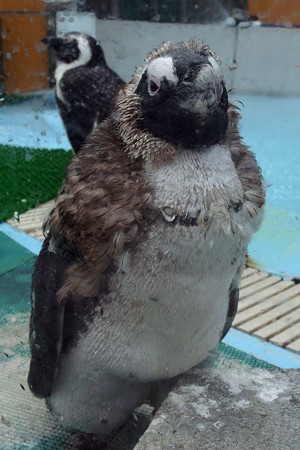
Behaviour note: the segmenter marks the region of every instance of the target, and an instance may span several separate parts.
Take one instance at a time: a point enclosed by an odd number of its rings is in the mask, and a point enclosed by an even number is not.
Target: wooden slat
[[[247,267],[243,272],[242,277],[243,279],[258,272],[258,269],[256,269],[251,267]]]
[[[281,333],[277,334],[270,339],[270,343],[271,342],[277,345],[284,347],[291,342],[297,338],[300,337],[300,308],[297,313],[297,311],[295,311],[295,312],[298,317],[298,321],[294,325],[289,327]]]
[[[272,323],[256,331],[255,334],[256,335],[260,337],[268,340],[274,336],[279,334],[283,332],[288,327],[292,325],[298,321],[300,321],[300,308],[296,309],[298,310],[294,310],[290,313],[284,316]]]
[[[259,271],[245,278],[242,278],[241,282],[240,289],[243,289],[256,283],[268,277],[269,275],[268,273],[264,272],[259,272]]]
[[[243,299],[240,299],[238,307],[238,313],[266,299],[276,296],[283,291],[294,286],[294,282],[286,280],[280,282],[275,284],[264,290],[253,294]],[[284,295],[283,296],[283,302],[286,298]]]
[[[23,213],[19,214],[19,222],[15,218],[6,221],[11,225],[37,238],[38,239],[43,240],[44,238],[42,230],[43,224],[54,205],[54,200],[45,203]]]
[[[40,214],[33,214],[25,216],[20,215],[19,220],[19,225],[21,226],[25,226],[29,224],[31,224],[31,225],[36,222],[38,223],[36,224],[40,224],[43,219],[48,216],[49,211],[47,210]]]
[[[31,232],[31,236],[36,237],[34,238],[38,239],[42,241],[44,240],[44,236],[42,230],[38,231],[39,230],[35,230],[32,234]]]
[[[297,339],[286,346],[286,349],[300,353],[300,338],[298,339]]]
[[[39,227],[40,223],[38,226],[37,225],[33,223],[34,224],[30,223],[25,223],[27,224],[20,224],[19,229],[20,229],[25,232],[29,234],[35,231],[37,227],[38,227]]]
[[[268,277],[266,277],[260,281],[257,282],[253,285],[252,285],[240,290],[240,299],[243,299],[254,294],[255,293],[264,290],[270,286],[271,286],[281,281],[281,278],[276,276],[269,276],[269,274],[268,273]]]
[[[300,296],[296,297],[300,291],[300,286],[297,285],[284,292],[284,294],[273,297],[256,305],[251,308],[246,310],[239,314],[238,313],[234,322],[234,326],[238,326],[242,325],[242,329],[247,332],[253,332],[260,328],[265,326],[296,308],[300,307]]]

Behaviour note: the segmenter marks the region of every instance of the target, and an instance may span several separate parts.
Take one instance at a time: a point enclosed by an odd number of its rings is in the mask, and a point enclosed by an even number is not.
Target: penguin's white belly
[[[150,234],[148,244],[143,244],[132,260],[127,262],[128,272],[119,272],[112,278],[110,286],[111,303],[102,304],[88,330],[69,353],[62,356],[58,373],[50,401],[53,410],[64,426],[95,433],[107,433],[120,426],[137,406],[146,398],[149,387],[148,382],[174,376],[185,371],[203,361],[218,343],[226,318],[228,303],[229,287],[238,267],[244,260],[244,253],[241,249],[238,259],[232,238],[224,243],[221,235],[214,244],[195,245],[193,240],[185,247],[181,239],[174,250],[176,231],[173,227],[162,225],[164,231],[161,237],[156,228],[154,237]],[[185,229],[188,234],[200,233],[195,229]],[[224,252],[228,263],[224,265]],[[221,251],[217,256],[216,245]],[[181,254],[180,258],[175,257],[177,252]]]
[[[145,168],[148,177],[154,188],[153,198],[157,208],[163,212],[165,207],[182,217],[188,214],[193,217],[198,213],[199,223],[191,226],[167,221],[163,215],[142,236],[137,246],[119,259],[118,271],[109,278],[108,294],[104,294],[94,318],[88,329],[71,351],[77,357],[71,358],[83,371],[104,370],[123,378],[143,382],[175,376],[201,362],[217,344],[224,326],[228,307],[229,289],[237,270],[244,262],[247,248],[253,229],[245,208],[235,212],[229,209],[230,202],[243,198],[243,191],[228,149],[218,145],[205,152],[181,151],[172,163],[154,170]],[[209,220],[205,221],[202,215],[209,211]]]
[[[129,263],[128,272],[119,273],[112,278],[110,285],[110,296],[112,303],[102,304],[102,317],[99,313],[90,325],[88,333],[82,337],[74,352],[90,356],[84,365],[106,368],[109,372],[125,378],[140,382],[150,381],[174,376],[201,362],[218,343],[225,323],[229,296],[229,288],[238,266],[244,261],[245,247],[238,258],[231,239],[217,251],[214,244],[210,250],[208,244],[195,246],[195,240],[191,239],[188,246],[182,246],[182,239],[177,246],[177,256],[174,250],[175,242],[170,242],[176,233],[173,227],[163,230],[164,241],[159,238],[156,227],[154,235],[149,234],[149,240]],[[187,234],[199,234],[198,230],[186,229]]]
[[[101,304],[87,332],[81,336],[77,344],[66,355],[62,355],[56,380],[50,401],[53,411],[58,415],[64,426],[87,431],[106,433],[123,423],[124,419],[147,396],[148,382],[175,376],[200,363],[217,346],[226,318],[230,285],[238,268],[244,261],[245,248],[238,251],[233,238],[220,235],[213,243],[204,241],[199,227],[181,229],[163,223],[149,234],[147,241],[139,246],[132,259],[128,256],[122,267],[111,279],[107,301]],[[105,425],[100,422],[105,417]],[[197,233],[200,238],[195,240]]]
[[[225,323],[229,297],[229,289],[237,270],[244,262],[247,247],[252,230],[244,210],[233,212],[229,207],[230,201],[237,201],[243,197],[243,191],[228,149],[217,145],[206,152],[181,151],[171,164],[155,169],[144,168],[154,189],[153,200],[158,210],[172,212],[182,217],[188,214],[192,217],[199,216],[199,224],[190,226],[179,223],[168,222],[163,215],[144,233],[136,247],[120,258],[118,272],[110,277],[107,295],[88,331],[72,351],[78,353],[78,362],[85,370],[98,367],[123,378],[143,382],[175,376],[201,362],[217,344]],[[209,220],[205,222],[203,215],[209,212]]]

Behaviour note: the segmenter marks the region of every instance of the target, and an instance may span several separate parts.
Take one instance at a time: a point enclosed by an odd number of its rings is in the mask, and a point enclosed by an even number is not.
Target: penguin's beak
[[[42,43],[46,44],[49,49],[53,49],[55,53],[57,60],[66,63],[70,63],[78,58],[79,52],[77,44],[75,39],[72,40],[64,38],[52,37],[46,37],[42,39]]]
[[[215,73],[214,68],[207,64],[202,67],[193,83],[184,83],[183,90],[185,87],[186,93],[184,99],[180,104],[181,107],[194,113],[198,113],[205,116],[219,104],[223,93],[223,86],[222,79],[219,73]]]
[[[64,44],[64,40],[62,38],[58,38],[53,36],[46,36],[48,37],[44,37],[41,41],[43,43],[49,48],[57,49],[62,45]]]

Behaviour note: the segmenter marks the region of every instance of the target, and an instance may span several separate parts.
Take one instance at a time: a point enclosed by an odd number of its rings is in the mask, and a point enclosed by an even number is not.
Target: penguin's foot
[[[105,437],[98,435],[94,434],[82,433],[77,433],[72,436],[71,441],[73,447],[77,450],[129,450],[124,447],[117,447],[111,444],[105,440]]]

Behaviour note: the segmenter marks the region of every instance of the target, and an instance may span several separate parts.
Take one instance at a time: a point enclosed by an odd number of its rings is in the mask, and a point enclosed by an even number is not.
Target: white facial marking
[[[220,66],[215,59],[211,56],[209,57],[208,58],[208,59],[216,75],[221,76],[221,73]]]
[[[82,66],[86,64],[91,60],[92,54],[89,44],[88,40],[84,36],[76,35],[69,35],[69,38],[77,40],[79,51],[79,58],[70,63],[66,63],[61,61],[57,61],[57,66],[55,71],[56,89],[56,95],[63,103],[67,103],[64,97],[60,87],[60,82],[65,72],[76,67]]]
[[[214,81],[216,78],[215,73],[213,69],[210,65],[207,64],[202,67],[200,71],[197,75],[196,80],[195,79],[196,84],[204,90],[207,90],[212,84],[213,86]]]
[[[175,73],[175,69],[173,63],[173,61],[171,57],[160,57],[151,62],[148,67],[148,74],[149,78],[154,77],[160,80],[164,77],[165,77],[170,81],[177,85],[178,81],[178,78]]]

